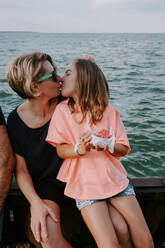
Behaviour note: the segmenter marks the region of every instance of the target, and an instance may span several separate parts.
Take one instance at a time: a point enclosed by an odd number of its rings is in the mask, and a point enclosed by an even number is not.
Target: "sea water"
[[[21,54],[36,51],[41,51],[51,55],[59,69],[59,74],[62,76],[68,63],[74,59],[82,57],[86,53],[92,56],[103,71],[108,81],[110,89],[110,100],[112,105],[118,110],[123,121],[126,129],[131,147],[131,153],[126,157],[121,160],[128,173],[128,177],[165,177],[165,34],[90,34],[52,33],[14,32],[0,32],[0,103],[6,118],[11,110],[24,101],[14,93],[8,85],[5,73],[6,67],[10,60]]]

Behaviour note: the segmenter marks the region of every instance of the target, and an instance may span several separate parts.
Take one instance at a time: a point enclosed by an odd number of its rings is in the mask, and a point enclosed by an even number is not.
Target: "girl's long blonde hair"
[[[101,120],[106,107],[107,107],[109,100],[109,89],[107,81],[103,73],[96,63],[93,62],[88,60],[82,59],[78,59],[74,61],[77,73],[77,77],[76,88],[78,96],[79,101],[79,105],[83,116],[81,122],[82,123],[85,118],[88,113],[89,115],[90,121],[90,125],[95,124]],[[68,104],[73,114],[75,111],[75,103],[74,101],[71,97],[68,102]]]

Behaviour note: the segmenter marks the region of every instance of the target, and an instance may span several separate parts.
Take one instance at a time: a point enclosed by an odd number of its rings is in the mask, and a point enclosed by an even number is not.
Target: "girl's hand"
[[[34,201],[31,205],[30,209],[31,215],[31,229],[37,242],[47,241],[45,240],[48,238],[47,223],[47,216],[49,216],[56,222],[58,222],[58,220],[55,215],[52,209],[48,206],[44,200],[40,199],[41,200]]]
[[[104,146],[104,148],[99,147],[98,143],[94,148],[95,149],[98,151],[109,151],[109,148],[107,144]]]
[[[91,133],[87,132],[82,135],[80,137],[79,143],[77,147],[78,151],[79,154],[84,155],[88,152],[86,151],[90,151],[91,147],[91,143],[90,145],[91,139]]]
[[[97,145],[96,143],[96,150],[99,151],[107,151],[111,153],[112,154],[114,153],[115,141],[115,136],[114,136],[112,128],[111,127],[110,136],[108,139],[102,139],[100,142],[99,140]],[[94,143],[96,142],[95,140]]]

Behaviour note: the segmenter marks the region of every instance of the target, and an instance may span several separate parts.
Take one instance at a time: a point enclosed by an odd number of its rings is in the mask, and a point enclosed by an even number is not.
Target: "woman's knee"
[[[54,202],[49,200],[44,200],[44,201],[52,210],[55,214],[55,215],[58,220],[56,223],[50,215],[49,214],[46,218],[46,220],[47,234],[48,234],[46,239],[42,242],[42,246],[45,248],[52,248],[56,247],[58,248],[62,248],[64,243],[64,238],[62,234],[60,220],[60,209],[58,205]]]
[[[46,239],[42,242],[42,246],[45,248],[52,248],[54,247],[61,248],[64,241],[64,240],[61,230],[60,222],[54,222],[50,216],[47,216],[47,224],[48,234],[47,239]]]

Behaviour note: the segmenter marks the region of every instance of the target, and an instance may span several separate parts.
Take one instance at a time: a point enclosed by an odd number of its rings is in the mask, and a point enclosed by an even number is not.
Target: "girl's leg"
[[[140,207],[136,198],[134,195],[128,195],[130,196],[114,197],[110,199],[110,203],[121,213],[128,224],[134,246],[137,248],[145,247],[146,248],[153,248],[154,246],[151,235],[146,223]]]
[[[116,234],[111,221],[108,209],[108,206],[106,201],[101,201],[85,207],[81,209],[81,213],[84,220],[87,225],[97,244],[98,248],[117,248],[120,246],[119,245]]]
[[[113,225],[120,244],[122,248],[132,248],[132,244],[129,231],[128,226],[122,215],[110,204],[108,203],[109,212],[112,222]]]
[[[42,242],[42,247],[45,248],[70,248],[72,247],[65,239],[62,234],[60,223],[60,221],[58,222],[54,222],[48,215],[47,219],[48,237],[47,241],[46,242]],[[44,200],[46,203],[48,205],[53,209],[58,219],[60,220],[60,209],[58,205],[54,202],[49,200]]]

